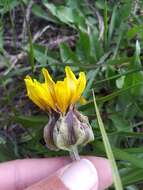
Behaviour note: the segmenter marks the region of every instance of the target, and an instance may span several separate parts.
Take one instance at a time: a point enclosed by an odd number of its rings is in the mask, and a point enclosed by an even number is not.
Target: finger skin
[[[47,177],[58,170],[62,167],[70,163],[71,162],[70,159],[60,158],[45,158],[43,159],[26,159],[10,161],[5,163],[0,164],[0,174],[4,174],[2,175],[0,175],[0,185],[1,189],[6,190],[22,190],[30,185],[39,181],[42,179]]]
[[[70,158],[66,157],[62,157],[58,158],[54,158],[34,159],[27,159],[11,161],[9,162],[0,164],[0,174],[0,185],[1,189],[6,190],[10,190],[8,189],[15,190],[22,190],[31,185],[45,178],[46,178],[54,173],[62,167],[65,166],[71,162]],[[93,163],[97,170],[99,178],[99,189],[104,189],[110,185],[112,184],[112,177],[110,165],[108,160],[104,158],[96,157],[89,157],[91,156],[85,158],[88,159]]]
[[[55,176],[52,176],[43,180],[42,180],[39,182],[23,190],[69,190],[63,183],[58,176],[54,175]]]
[[[110,186],[111,186],[113,182],[112,173],[111,166],[108,160],[104,158],[98,157],[88,157],[88,158],[94,165],[97,170],[98,174],[99,182],[99,190],[101,190],[105,189]]]

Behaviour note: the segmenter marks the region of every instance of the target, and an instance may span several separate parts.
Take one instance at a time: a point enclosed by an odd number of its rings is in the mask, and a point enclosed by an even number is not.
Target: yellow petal
[[[37,81],[36,82],[35,78],[33,82],[32,79],[30,77],[26,77],[25,82],[26,82],[27,92],[30,99],[37,105],[42,109],[49,109],[50,106],[52,109],[56,109],[55,108],[54,102],[48,88],[46,87],[48,86],[43,83],[44,84],[42,84]]]
[[[67,78],[71,79],[72,81],[76,82],[77,80],[74,74],[69,66],[66,66],[65,69],[66,74]]]
[[[82,96],[81,96],[79,100],[79,102],[82,106],[83,105],[87,104],[88,101]]]
[[[52,78],[49,73],[47,69],[43,68],[42,70],[45,80],[46,85],[47,83],[47,87],[49,90],[53,99],[54,102],[55,100],[55,90],[54,89],[55,83],[52,79]]]
[[[77,80],[75,76],[70,67],[67,66],[65,69],[67,81],[70,89],[70,94],[71,98],[69,99],[73,99],[72,98],[76,92],[77,82]]]
[[[51,107],[53,109],[55,109],[54,101],[51,95],[50,90],[45,83],[41,84],[39,82],[35,82],[37,86],[37,92],[40,98],[44,101],[46,106]]]
[[[86,78],[84,72],[80,72],[78,80],[76,77],[70,68],[71,67],[65,67],[66,77],[63,81],[58,81],[55,85],[55,83],[49,73],[48,70],[44,69],[42,71],[45,79],[45,83],[39,83],[36,79],[32,80],[28,75],[25,79],[26,86],[28,95],[31,100],[42,109],[47,109],[49,110],[50,108],[56,111],[57,111],[57,107],[60,112],[65,113],[68,108],[71,104],[74,104],[79,100],[84,89],[86,84]]]
[[[86,77],[84,72],[80,72],[79,77],[77,82],[76,91],[73,97],[72,98],[71,103],[73,103],[73,104],[77,101],[78,101],[82,94],[85,88],[86,84]]]
[[[54,85],[55,83],[52,79],[52,78],[49,73],[47,69],[43,68],[42,70],[45,80],[45,82],[49,84]]]
[[[38,96],[36,94],[38,93],[35,93],[35,89],[34,84],[32,80],[28,75],[24,80],[25,80],[25,82],[27,90],[27,94],[30,99],[38,106],[42,109],[43,109],[44,111],[45,107],[41,101],[40,100]]]
[[[55,89],[57,104],[57,106],[62,113],[65,113],[68,107],[70,102],[69,103],[70,97],[70,90],[69,88],[67,79],[63,80],[65,81],[58,81],[55,85]]]

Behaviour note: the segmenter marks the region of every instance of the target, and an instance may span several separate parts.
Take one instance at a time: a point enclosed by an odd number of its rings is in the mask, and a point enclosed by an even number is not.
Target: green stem
[[[79,161],[80,160],[80,156],[79,155],[77,146],[72,146],[70,152],[69,151],[71,159],[74,161]]]

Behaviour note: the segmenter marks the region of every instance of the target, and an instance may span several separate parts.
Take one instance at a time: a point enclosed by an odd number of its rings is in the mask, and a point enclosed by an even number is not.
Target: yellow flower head
[[[28,96],[35,104],[41,108],[41,109],[50,111],[51,109],[57,112],[66,113],[66,112],[70,105],[74,105],[79,99],[86,86],[86,77],[84,72],[80,72],[79,74],[79,78],[77,79],[69,66],[65,67],[66,76],[63,81],[58,81],[55,83],[52,79],[48,71],[49,70],[47,70],[43,68],[42,71],[46,82],[42,83],[38,82],[36,79],[32,80],[30,76],[26,76],[25,80],[27,91]]]

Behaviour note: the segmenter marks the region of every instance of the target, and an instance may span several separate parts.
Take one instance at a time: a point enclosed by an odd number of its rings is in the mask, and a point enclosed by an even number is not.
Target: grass
[[[107,134],[102,120],[101,117],[99,110],[97,106],[97,104],[95,98],[94,90],[92,90],[93,93],[93,97],[95,109],[97,117],[98,124],[101,132],[102,137],[106,152],[108,158],[111,164],[112,169],[113,179],[115,185],[115,189],[118,190],[123,190],[123,188],[120,177],[116,163],[113,152],[112,151],[112,150]]]
[[[1,107],[0,110],[0,161],[5,161],[13,159],[29,157],[39,157],[65,155],[65,152],[54,152],[50,151],[45,148],[42,136],[42,130],[48,119],[47,114],[43,112],[29,101],[26,95],[25,86],[23,79],[27,74],[32,75],[39,80],[44,80],[40,74],[42,67],[46,67],[52,75],[55,80],[63,78],[65,65],[70,65],[76,74],[80,71],[86,72],[87,80],[87,87],[83,95],[88,102],[84,105],[77,105],[79,110],[89,117],[90,122],[93,128],[95,136],[95,141],[85,148],[81,149],[81,154],[87,154],[112,157],[112,161],[115,169],[113,173],[116,177],[115,182],[115,187],[110,188],[141,190],[143,179],[142,165],[143,161],[143,92],[143,71],[142,67],[143,53],[142,49],[143,43],[143,16],[142,14],[143,2],[139,1],[126,0],[112,1],[101,0],[93,1],[85,0],[81,1],[73,0],[59,1],[58,3],[54,0],[50,2],[46,0],[41,1],[35,0],[32,5],[30,1],[24,0],[21,1],[15,0],[0,1],[0,96]],[[96,118],[94,103],[92,93],[93,88],[98,106],[97,113],[100,112]],[[121,176],[121,184],[119,176]],[[27,19],[24,25],[25,19]]]

